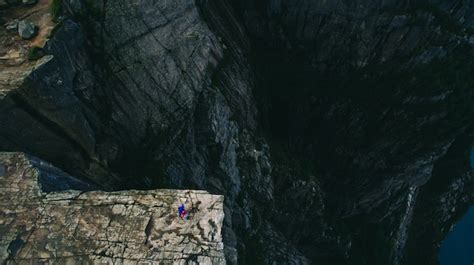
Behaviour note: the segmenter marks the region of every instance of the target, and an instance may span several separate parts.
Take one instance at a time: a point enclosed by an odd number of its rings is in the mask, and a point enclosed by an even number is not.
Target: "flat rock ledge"
[[[0,153],[0,264],[225,264],[221,230],[224,215],[223,208],[223,196],[210,194],[204,191],[180,190],[120,191],[116,192],[68,190],[64,191],[44,192],[39,182],[44,170],[49,177],[65,178],[59,172],[66,174],[46,163],[20,153]],[[191,211],[189,220],[183,220],[177,216],[177,208],[183,202]]]

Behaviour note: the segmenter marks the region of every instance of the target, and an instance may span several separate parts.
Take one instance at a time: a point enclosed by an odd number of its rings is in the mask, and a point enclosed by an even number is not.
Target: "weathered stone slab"
[[[68,190],[47,193],[41,190],[38,181],[47,164],[43,162],[38,167],[38,161],[20,153],[0,153],[0,164],[4,166],[4,175],[0,179],[0,263],[13,264],[35,264],[39,263],[54,264],[225,264],[221,231],[224,216],[223,209],[223,196],[210,194],[204,191],[178,190],[126,191],[113,192]],[[183,202],[191,212],[189,221],[177,217],[177,207]],[[50,176],[56,171],[48,170]],[[65,177],[58,175],[58,180]]]

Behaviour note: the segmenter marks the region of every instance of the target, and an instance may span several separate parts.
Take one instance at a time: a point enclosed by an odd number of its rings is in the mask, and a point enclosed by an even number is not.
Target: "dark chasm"
[[[0,151],[25,153],[51,163],[76,179],[78,189],[113,191],[165,189],[204,190],[225,196],[222,232],[226,264],[421,265],[472,264],[473,219],[474,183],[470,159],[474,136],[474,2],[463,0],[136,0],[51,0],[54,28],[46,38],[41,33],[41,23],[37,37],[22,40],[25,62],[14,64],[7,52],[18,36],[8,28],[16,13],[35,7],[0,0],[1,35],[0,86]],[[451,230],[467,212],[463,236],[451,236]],[[53,177],[44,181],[52,190],[72,188]],[[4,77],[18,72],[27,73],[20,84]],[[52,57],[44,64],[29,71],[25,65],[43,60]],[[38,0],[36,6],[46,5],[47,0]],[[466,247],[459,253],[456,243]]]

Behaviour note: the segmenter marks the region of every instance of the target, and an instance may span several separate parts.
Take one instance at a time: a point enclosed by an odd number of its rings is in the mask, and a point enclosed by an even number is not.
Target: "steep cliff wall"
[[[468,153],[472,143],[472,81],[470,77],[472,70],[472,3],[463,1],[235,1],[236,9],[253,43],[252,53],[258,74],[257,90],[263,128],[271,143],[273,171],[272,176],[275,182],[275,215],[271,217],[288,238],[293,240],[300,250],[313,261],[332,263],[373,264],[416,264],[435,261],[436,242],[442,238],[440,234],[425,237],[433,247],[429,254],[405,249],[406,243],[411,241],[410,233],[417,234],[421,230],[421,222],[432,219],[433,211],[443,211],[444,218],[436,217],[431,232],[449,227],[442,219],[452,218],[465,210],[469,199],[454,199],[462,209],[451,214],[435,203],[441,191],[447,192],[445,185],[455,180],[464,183],[457,196],[469,190],[470,178],[466,178]],[[417,256],[416,261],[405,255],[406,251]],[[455,161],[448,170],[443,161]],[[408,244],[421,244],[419,238]],[[412,215],[419,223],[412,225]],[[353,232],[352,236],[347,236],[346,229]],[[315,223],[319,223],[318,229],[312,229]]]
[[[469,1],[276,1],[190,1],[62,1],[64,18],[44,48],[46,54],[30,74],[3,92],[0,101],[0,149],[25,151],[51,162],[72,174],[108,190],[161,187],[203,189],[226,196],[222,231],[227,262],[231,264],[406,264],[434,263],[438,241],[471,201],[472,182],[466,161],[472,141],[473,90],[472,13],[473,4]],[[425,220],[432,220],[432,229],[423,229]],[[423,246],[424,251],[414,251],[414,246]]]

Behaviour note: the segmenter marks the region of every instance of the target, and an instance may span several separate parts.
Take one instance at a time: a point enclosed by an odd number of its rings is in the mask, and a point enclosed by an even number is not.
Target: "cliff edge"
[[[3,264],[42,263],[81,264],[89,263],[112,264],[127,264],[142,263],[151,264],[158,261],[162,264],[225,264],[221,231],[224,216],[223,209],[223,196],[210,194],[204,191],[179,190],[123,191],[114,192],[86,191],[95,187],[71,177],[47,163],[20,153],[0,153],[0,260]],[[189,220],[177,217],[177,209],[182,202],[188,208]],[[67,188],[83,189],[81,190],[52,191]],[[51,185],[59,182],[59,186]]]

